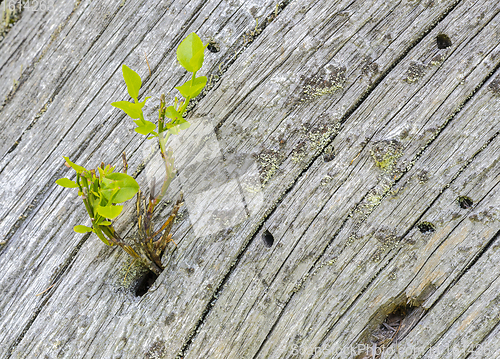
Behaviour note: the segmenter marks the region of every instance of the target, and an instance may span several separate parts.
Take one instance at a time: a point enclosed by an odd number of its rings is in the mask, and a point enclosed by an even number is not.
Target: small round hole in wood
[[[217,43],[213,42],[209,42],[209,45],[208,43],[207,48],[210,52],[215,53],[219,52],[220,51],[220,47]]]
[[[461,196],[458,198],[458,202],[461,208],[463,209],[467,209],[473,206],[473,200],[470,198],[466,196]]]
[[[445,34],[439,34],[438,36],[437,34],[436,40],[438,49],[444,49],[449,47],[452,46],[452,42],[450,38]]]
[[[269,248],[272,247],[272,246],[274,242],[274,238],[272,234],[267,230],[262,234],[262,238],[265,246]]]
[[[158,277],[153,271],[149,271],[143,275],[138,281],[135,288],[135,296],[137,296],[141,297],[146,294],[153,284]]]

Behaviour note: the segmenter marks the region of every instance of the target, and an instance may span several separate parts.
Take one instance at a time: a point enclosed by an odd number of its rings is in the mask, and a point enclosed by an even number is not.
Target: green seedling
[[[190,79],[176,88],[185,99],[180,101],[176,96],[173,105],[166,106],[164,94],[160,98],[158,124],[144,119],[143,108],[150,97],[145,97],[143,101],[139,101],[139,94],[142,84],[141,76],[125,65],[121,66],[128,93],[133,101],[120,101],[111,103],[111,105],[124,111],[137,125],[134,131],[151,139],[157,139],[165,167],[166,174],[160,192],[155,197],[155,180],[151,185],[149,198],[144,197],[136,181],[126,173],[128,165],[123,153],[124,173],[113,172],[114,168],[103,164],[95,170],[89,170],[73,163],[66,157],[66,164],[74,169],[77,175],[76,182],[65,178],[57,179],[56,184],[69,188],[77,188],[92,222],[92,227],[81,225],[75,226],[74,230],[79,233],[93,232],[107,245],[118,245],[134,258],[139,260],[158,275],[163,268],[161,257],[168,242],[173,241],[170,231],[182,202],[182,196],[176,203],[169,218],[156,232],[152,217],[155,208],[162,199],[175,175],[173,151],[165,146],[171,135],[176,135],[182,130],[191,126],[183,117],[191,99],[199,95],[207,83],[206,76],[195,77],[204,63],[204,51],[206,47],[194,32],[182,41],[177,50],[177,60],[192,75]],[[123,210],[122,203],[136,196],[138,238],[133,238],[134,246],[127,244],[116,232],[111,223]]]
[[[68,157],[64,157],[67,165],[76,170],[76,182],[63,177],[55,182],[59,185],[68,188],[78,188],[78,195],[81,196],[88,214],[92,221],[92,227],[82,225],[78,225],[74,227],[75,232],[80,233],[94,232],[104,243],[108,245],[117,244],[116,239],[115,232],[109,220],[116,218],[123,211],[123,206],[118,204],[133,198],[139,190],[139,186],[135,179],[125,173],[119,173],[113,172],[114,168],[109,165],[105,166],[103,162],[96,170],[89,170],[70,161]]]

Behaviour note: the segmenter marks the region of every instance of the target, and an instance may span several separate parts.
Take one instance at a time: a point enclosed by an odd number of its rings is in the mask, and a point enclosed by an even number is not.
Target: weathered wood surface
[[[499,330],[500,138],[500,4],[493,1],[385,1],[251,2],[107,2],[82,0],[75,3],[57,1],[52,12],[25,11],[0,44],[1,137],[0,184],[0,229],[2,244],[0,251],[0,358],[64,357],[69,358],[321,358],[363,356],[367,347],[380,349],[386,339],[385,357],[439,358],[491,358],[500,355]],[[126,275],[131,260],[119,250],[105,247],[96,237],[74,234],[72,226],[88,221],[75,194],[57,187],[54,180],[71,173],[62,166],[63,154],[78,163],[94,167],[102,161],[118,164],[121,151],[127,152],[131,169],[146,167],[137,174],[142,186],[163,175],[158,153],[131,130],[131,122],[108,104],[127,96],[120,72],[122,62],[139,71],[145,85],[144,95],[169,93],[185,76],[175,61],[175,47],[191,30],[220,44],[220,52],[207,54],[203,70],[213,84],[190,114],[191,128],[172,140],[179,175],[168,194],[174,200],[182,189],[187,200],[173,233],[177,243],[165,256],[166,268],[145,296],[136,298],[133,289],[140,273],[135,267]],[[132,203],[117,225],[125,234],[134,235]],[[452,46],[439,50],[435,40],[440,33],[451,37]],[[403,309],[408,313],[391,331],[391,319]],[[470,196],[474,205],[462,209],[456,198]],[[261,239],[266,230],[275,240],[269,249]],[[424,222],[432,223],[435,230],[422,233]],[[149,75],[143,52],[147,55],[153,75]]]

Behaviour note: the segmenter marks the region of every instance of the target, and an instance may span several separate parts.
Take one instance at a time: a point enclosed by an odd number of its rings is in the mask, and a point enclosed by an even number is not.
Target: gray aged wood
[[[180,2],[92,1],[55,2],[52,11],[24,11],[0,43],[0,158],[0,291],[0,358],[364,358],[383,351],[383,358],[493,358],[499,356],[500,250],[500,4],[494,1],[285,1]],[[186,202],[173,230],[175,243],[164,256],[165,269],[144,297],[135,296],[135,288],[143,273],[122,251],[105,246],[94,236],[73,233],[75,224],[90,224],[76,195],[53,184],[57,178],[72,175],[63,165],[63,154],[79,164],[95,167],[101,162],[119,164],[122,150],[143,189],[164,174],[156,147],[135,134],[131,121],[108,104],[127,97],[120,70],[123,62],[140,73],[145,89],[140,96],[153,95],[145,114],[153,120],[159,96],[164,91],[170,101],[185,75],[175,60],[175,47],[191,31],[218,44],[220,52],[207,52],[203,72],[211,80],[208,88],[188,116],[192,126],[171,141],[179,174],[166,195],[174,201],[182,190]],[[124,235],[134,236],[133,203],[115,224]],[[436,40],[442,33],[450,37],[451,45],[440,50]],[[166,202],[157,217],[166,218],[172,206]]]

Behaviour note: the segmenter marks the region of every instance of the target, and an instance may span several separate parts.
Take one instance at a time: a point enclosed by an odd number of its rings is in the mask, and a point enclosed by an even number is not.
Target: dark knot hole
[[[149,270],[148,271],[148,272],[144,274],[144,275],[140,277],[136,285],[135,292],[135,296],[141,297],[145,295],[154,283],[158,277],[153,271]]]
[[[265,246],[269,248],[272,247],[272,246],[274,242],[274,238],[272,234],[267,230],[262,234],[262,238]]]

